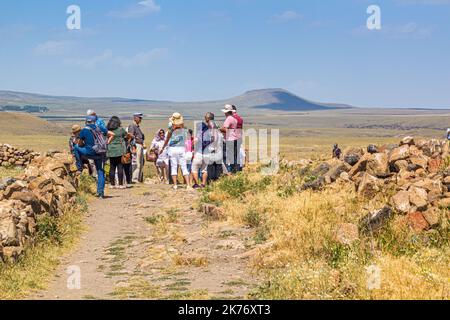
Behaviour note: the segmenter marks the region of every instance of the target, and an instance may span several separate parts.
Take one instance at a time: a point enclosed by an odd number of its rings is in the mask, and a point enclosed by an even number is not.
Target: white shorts
[[[169,147],[168,152],[169,157],[171,164],[171,172],[172,176],[173,176],[177,175],[178,171],[178,166],[180,166],[182,171],[183,176],[188,176],[189,172],[187,168],[187,164],[185,152],[185,147],[183,146],[181,147]]]
[[[206,173],[208,168],[209,162],[209,155],[204,154],[200,153],[195,153],[195,154],[192,165],[192,172],[198,173],[198,172],[200,169],[202,173]]]

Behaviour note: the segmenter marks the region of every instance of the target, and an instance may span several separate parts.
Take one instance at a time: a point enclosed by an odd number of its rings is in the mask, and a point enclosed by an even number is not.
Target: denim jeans
[[[100,196],[104,196],[105,182],[104,161],[104,157],[98,155],[92,150],[88,149],[84,147],[80,147],[77,145],[75,145],[74,152],[76,160],[77,169],[81,171],[83,168],[82,157],[93,160],[95,165],[98,177],[97,180],[97,194]]]

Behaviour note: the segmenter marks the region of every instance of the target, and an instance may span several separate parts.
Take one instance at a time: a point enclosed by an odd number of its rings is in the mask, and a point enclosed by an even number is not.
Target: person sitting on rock
[[[71,136],[69,140],[69,146],[71,154],[75,157],[75,145],[84,146],[81,144],[83,144],[82,140],[80,140],[79,136],[82,129],[80,125],[75,125],[73,126],[72,127],[72,132]],[[83,166],[87,166],[89,171],[89,176],[93,176],[94,172],[94,168],[91,165],[90,160],[83,156],[81,157]]]
[[[76,160],[77,169],[79,174],[83,171],[83,166],[82,157],[93,160],[96,168],[98,178],[97,179],[97,196],[102,199],[104,198],[105,181],[104,162],[104,158],[106,157],[99,154],[94,150],[95,143],[94,132],[96,130],[100,130],[103,134],[107,135],[108,131],[105,132],[102,128],[97,127],[96,123],[97,119],[95,116],[86,116],[86,127],[82,129],[79,135],[79,138],[83,146],[79,144],[74,145],[74,153]]]

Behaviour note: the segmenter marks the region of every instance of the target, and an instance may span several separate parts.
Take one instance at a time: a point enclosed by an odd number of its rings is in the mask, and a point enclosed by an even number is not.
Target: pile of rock
[[[370,146],[365,150],[358,148],[352,148],[345,150],[342,160],[336,159],[323,163],[313,170],[312,174],[318,177],[314,181],[304,184],[302,189],[316,189],[337,181],[353,182],[357,191],[362,196],[372,198],[380,192],[392,191],[393,195],[383,212],[387,212],[391,209],[398,214],[406,214],[411,225],[416,231],[428,230],[439,224],[439,208],[450,208],[450,169],[446,163],[449,156],[449,146],[447,141],[437,140],[416,140],[412,137],[405,137],[398,145]]]
[[[31,163],[31,161],[36,157],[40,154],[28,149],[20,150],[17,149],[8,144],[0,145],[0,166],[7,167],[16,166],[20,167],[24,167]]]
[[[64,213],[65,209],[74,204],[77,183],[75,174],[76,170],[71,155],[62,153],[53,153],[40,156],[33,160],[20,177],[4,179],[0,184],[0,261],[15,261],[27,245],[31,244],[35,241],[37,217],[41,215],[58,216]]]

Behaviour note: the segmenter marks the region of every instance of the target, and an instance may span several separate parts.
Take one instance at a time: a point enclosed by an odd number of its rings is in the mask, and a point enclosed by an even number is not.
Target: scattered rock
[[[222,219],[224,216],[224,210],[212,204],[204,204],[202,208],[203,213],[209,217],[213,219],[218,220]]]
[[[361,218],[360,225],[362,230],[366,233],[375,232],[379,231],[382,227],[392,216],[393,212],[391,208],[392,207],[386,206],[382,208],[382,209],[374,211],[370,213],[362,219]]]
[[[403,145],[399,147],[392,150],[389,154],[389,163],[392,164],[399,160],[406,160],[409,156],[410,155],[409,148],[410,148],[409,145]]]
[[[359,231],[358,226],[355,225],[350,223],[342,223],[337,226],[336,235],[335,234],[336,240],[336,241],[342,244],[347,245],[351,245],[351,244],[359,239]]]
[[[380,191],[382,183],[379,179],[367,173],[364,173],[358,188],[358,193],[361,195],[368,197],[372,197],[377,193]]]
[[[409,191],[409,201],[413,207],[414,206],[419,211],[424,211],[427,209],[428,203],[428,195],[425,189],[420,188],[416,187],[411,187]]]
[[[404,138],[403,138],[400,143],[400,145],[407,145],[411,146],[415,144],[414,139],[414,138],[409,136]]]
[[[390,175],[388,162],[388,158],[387,154],[383,153],[376,153],[367,161],[366,168],[367,173],[377,177],[386,177]]]
[[[440,213],[438,209],[434,207],[433,207],[422,213],[424,217],[427,222],[432,228],[438,226],[440,221]]]
[[[408,214],[407,219],[408,217],[408,223],[413,230],[418,233],[428,229],[430,226],[425,218],[421,212],[416,212]]]
[[[409,212],[411,208],[411,207],[409,199],[409,193],[406,191],[401,191],[392,197],[392,204],[394,208],[397,212],[405,214]]]

